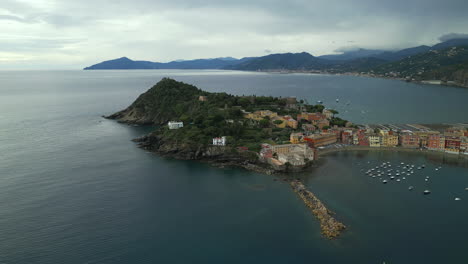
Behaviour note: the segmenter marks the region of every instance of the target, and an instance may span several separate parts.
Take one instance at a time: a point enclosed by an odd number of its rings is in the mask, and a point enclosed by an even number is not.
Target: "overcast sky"
[[[265,55],[269,53],[296,52],[306,51],[314,55],[321,55],[355,47],[386,49],[403,48],[423,44],[438,43],[441,36],[451,33],[468,34],[468,0],[462,0],[328,0],[324,1],[304,0],[157,0],[0,0],[0,68],[6,69],[35,68],[58,69],[78,69],[101,61],[125,56],[136,60],[167,61],[181,59],[208,58],[226,56],[240,57]]]

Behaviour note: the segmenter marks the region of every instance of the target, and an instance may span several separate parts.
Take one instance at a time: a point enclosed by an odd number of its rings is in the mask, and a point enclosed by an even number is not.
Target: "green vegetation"
[[[165,78],[137,99],[129,108],[116,114],[116,118],[131,118],[132,122],[149,123],[160,126],[154,133],[161,136],[165,139],[179,144],[183,144],[195,148],[211,144],[214,137],[226,136],[228,145],[232,147],[247,147],[251,150],[258,151],[261,143],[288,143],[291,132],[295,131],[290,128],[279,128],[275,126],[283,123],[282,119],[272,122],[268,116],[258,121],[244,118],[243,110],[253,112],[259,110],[270,110],[276,112],[280,115],[290,115],[296,119],[299,110],[286,108],[286,99],[268,96],[235,96],[225,93],[210,93],[199,89],[194,86],[170,79]],[[183,121],[185,127],[171,131],[166,125],[168,121]],[[324,105],[302,105],[310,112],[323,112]],[[343,127],[347,121],[339,118],[333,118],[332,123]],[[203,100],[199,100],[199,96],[204,96]],[[302,120],[301,124],[307,122]]]
[[[468,47],[463,46],[461,47],[453,47],[442,50],[432,50],[428,52],[411,56],[399,61],[385,64],[373,69],[373,73],[380,75],[404,78],[417,80],[435,80],[454,81],[463,84],[468,81],[468,53]],[[465,74],[460,75],[460,72],[464,72]]]

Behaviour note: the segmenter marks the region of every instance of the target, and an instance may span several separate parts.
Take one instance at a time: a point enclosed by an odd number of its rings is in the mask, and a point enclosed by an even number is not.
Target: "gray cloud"
[[[231,56],[239,57],[250,56],[260,56],[266,53],[307,51],[315,55],[353,50],[358,48],[377,49],[395,49],[424,44],[428,45],[435,44],[441,35],[440,41],[466,35],[468,0],[400,0],[386,1],[364,0],[239,0],[235,1],[229,0],[88,0],[73,1],[55,0],[2,0],[0,4],[0,52],[11,54],[11,58],[19,57],[32,60],[45,57],[50,58],[51,63],[69,62],[78,68],[103,60],[125,56],[137,59],[164,61],[182,58],[186,59]]]

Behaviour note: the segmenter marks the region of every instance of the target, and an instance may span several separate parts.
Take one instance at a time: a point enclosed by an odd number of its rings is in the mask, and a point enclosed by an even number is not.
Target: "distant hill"
[[[468,46],[468,39],[464,38],[466,39],[453,39],[442,42],[433,46],[432,47],[433,50],[440,50],[452,47],[459,46]]]
[[[343,52],[342,54],[330,55],[323,55],[318,57],[318,58],[336,61],[341,61],[352,60],[360,58],[369,57],[375,56],[383,53],[387,51],[381,50],[376,50],[364,49],[360,48],[360,49]]]
[[[458,47],[452,47],[441,50],[431,50],[425,53],[414,55],[398,61],[381,65],[373,69],[372,72],[378,75],[397,77],[418,80],[435,80],[452,81],[459,85],[466,85],[468,82],[468,59],[468,46],[462,46]]]
[[[405,49],[397,51],[391,52],[387,51],[382,53],[375,56],[373,57],[380,59],[390,61],[396,61],[410,56],[429,51],[431,47],[424,45]]]
[[[251,59],[241,63],[226,68],[228,69],[241,70],[253,71],[274,70],[309,70],[316,69],[316,70],[324,68],[331,63],[326,60],[315,57],[310,54],[306,52],[300,53],[295,53],[273,54],[261,57]]]
[[[236,64],[245,62],[253,58],[236,59],[231,57],[208,59],[184,60],[170,61],[172,62],[164,63],[145,61],[134,61],[126,57],[122,57],[122,58],[111,60],[106,61],[84,68],[84,70],[94,70],[117,69],[222,69],[226,67],[236,65]]]
[[[379,66],[389,62],[386,60],[381,59],[373,57],[366,57],[362,58],[359,58],[352,60],[337,62],[335,64],[331,65],[327,68],[327,71],[333,73],[356,72],[365,72],[370,70],[378,66]]]

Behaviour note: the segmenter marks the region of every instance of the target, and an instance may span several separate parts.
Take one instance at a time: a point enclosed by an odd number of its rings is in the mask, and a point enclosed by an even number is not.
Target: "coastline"
[[[318,151],[319,156],[326,156],[326,155],[338,152],[345,151],[383,151],[404,152],[425,153],[438,154],[445,155],[445,154],[449,155],[453,157],[461,156],[464,157],[468,157],[468,155],[464,155],[458,154],[432,150],[415,148],[393,147],[378,147],[356,146],[347,146],[345,147],[335,148],[331,148],[323,149]]]
[[[408,80],[404,78],[392,77],[386,76],[382,76],[367,74],[355,73],[351,72],[345,73],[337,73],[317,71],[308,71],[286,70],[260,70],[256,71],[244,71],[245,72],[261,72],[268,73],[291,74],[297,73],[308,74],[320,74],[324,75],[343,76],[367,77],[370,78],[383,79],[403,81],[405,82],[419,84],[443,86],[461,88],[468,88],[468,87],[454,82],[449,83],[445,83],[441,80],[423,80],[418,81],[414,80]],[[233,70],[236,71],[242,71],[244,70]],[[433,81],[437,81],[438,83],[431,82]]]

